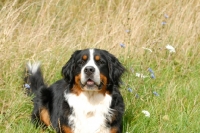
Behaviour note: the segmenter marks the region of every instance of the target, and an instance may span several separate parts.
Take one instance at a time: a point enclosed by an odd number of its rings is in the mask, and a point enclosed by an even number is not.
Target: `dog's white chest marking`
[[[69,106],[73,108],[73,110],[72,114],[69,118],[69,124],[72,125],[72,129],[74,132],[75,133],[106,133],[110,132],[110,128],[106,126],[106,122],[107,120],[111,120],[112,112],[113,111],[109,108],[111,103],[112,98],[111,96],[107,94],[105,96],[102,94],[97,93],[99,92],[82,92],[81,94],[77,96],[76,94],[65,94],[65,99],[69,104]]]

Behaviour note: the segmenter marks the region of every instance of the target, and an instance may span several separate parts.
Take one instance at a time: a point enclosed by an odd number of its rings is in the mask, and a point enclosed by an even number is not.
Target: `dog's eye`
[[[102,65],[106,63],[102,60],[99,60],[97,63],[100,65]]]
[[[105,62],[101,60],[100,63],[101,64],[105,64]]]
[[[84,62],[86,61],[82,60],[77,62],[79,66],[82,66],[86,63]]]

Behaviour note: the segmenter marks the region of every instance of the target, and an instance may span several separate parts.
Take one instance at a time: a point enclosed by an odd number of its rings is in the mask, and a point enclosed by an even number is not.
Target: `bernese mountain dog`
[[[83,50],[78,50],[74,52],[69,60],[63,67],[61,71],[63,78],[57,81],[50,86],[45,85],[39,63],[32,64],[28,63],[24,80],[34,98],[33,99],[34,107],[32,113],[32,120],[39,125],[50,126],[54,128],[57,132],[68,133],[122,133],[122,120],[125,106],[123,100],[122,96],[119,90],[120,85],[121,81],[121,77],[125,70],[123,66],[115,56],[104,50],[98,49],[87,49]]]

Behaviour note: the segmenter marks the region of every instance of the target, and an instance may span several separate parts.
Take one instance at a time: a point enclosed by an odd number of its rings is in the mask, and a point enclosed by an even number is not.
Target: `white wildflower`
[[[149,76],[146,76],[140,73],[136,73],[136,77],[143,78],[147,78]]]
[[[170,53],[174,52],[175,54],[175,48],[172,46],[168,44],[166,47],[169,51]]]
[[[150,117],[150,113],[148,111],[144,110],[142,110],[142,112],[146,117]]]
[[[141,74],[140,73],[136,73],[136,77],[140,77]]]

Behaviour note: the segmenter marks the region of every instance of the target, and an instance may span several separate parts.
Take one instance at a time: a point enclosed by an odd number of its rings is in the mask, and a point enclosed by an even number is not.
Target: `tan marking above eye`
[[[87,55],[83,55],[82,58],[83,60],[87,60],[88,56]]]
[[[99,61],[100,60],[100,56],[98,55],[96,55],[95,58],[96,61]]]

